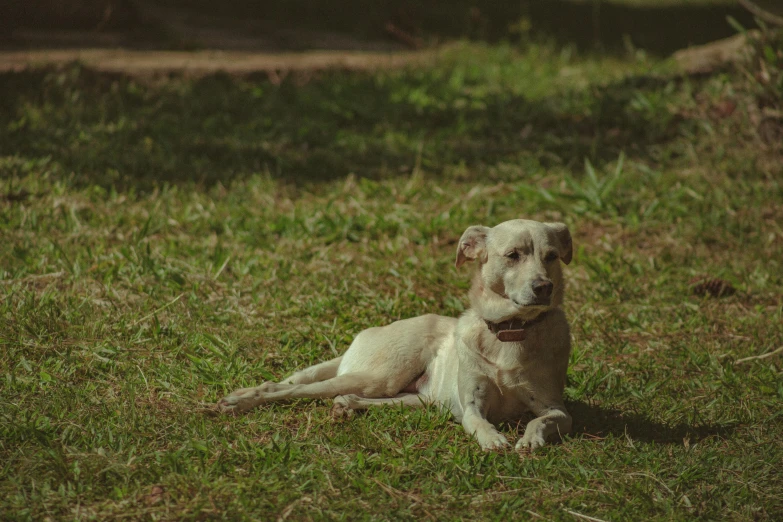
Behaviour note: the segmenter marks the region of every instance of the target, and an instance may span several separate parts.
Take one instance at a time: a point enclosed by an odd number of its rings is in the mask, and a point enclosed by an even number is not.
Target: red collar
[[[496,323],[485,320],[486,325],[491,332],[496,335],[497,339],[502,342],[519,342],[525,339],[526,335],[526,329],[543,320],[548,314],[548,311],[540,314],[535,318],[531,320],[514,319]]]

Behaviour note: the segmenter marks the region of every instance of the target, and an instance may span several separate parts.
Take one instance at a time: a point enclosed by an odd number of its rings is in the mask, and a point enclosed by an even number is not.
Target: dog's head
[[[564,223],[545,223],[528,220],[518,219],[502,223],[492,228],[481,226],[471,226],[463,233],[457,249],[456,264],[458,268],[468,260],[478,260],[480,264],[477,282],[487,291],[509,301],[508,305],[517,310],[516,316],[533,317],[546,310],[561,305],[563,298],[563,281],[561,263],[569,264],[572,258],[572,244],[570,232]]]

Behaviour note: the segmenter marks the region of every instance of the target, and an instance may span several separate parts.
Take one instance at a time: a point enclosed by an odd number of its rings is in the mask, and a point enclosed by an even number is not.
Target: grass
[[[289,77],[277,86],[263,77],[186,79],[146,82],[94,73],[78,66],[0,76],[0,457],[0,516],[3,520],[108,519],[521,519],[580,520],[581,515],[607,520],[774,520],[783,513],[781,357],[735,362],[783,346],[783,205],[781,149],[756,135],[759,103],[780,109],[781,90],[749,71],[733,70],[688,79],[641,55],[623,59],[576,55],[567,48],[532,46],[523,50],[467,44],[448,53],[435,68],[360,74],[334,72]],[[441,411],[377,409],[344,422],[330,419],[328,404],[315,400],[273,405],[239,417],[216,416],[209,406],[232,389],[271,379],[343,351],[357,331],[427,311],[456,316],[464,309],[469,273],[453,270],[454,243],[468,224],[494,224],[516,216],[567,221],[576,240],[566,305],[575,338],[566,397],[575,421],[575,433],[533,455],[486,453]],[[702,276],[724,278],[739,290],[721,299],[693,296],[689,281]],[[519,437],[523,424],[503,427],[510,440]]]

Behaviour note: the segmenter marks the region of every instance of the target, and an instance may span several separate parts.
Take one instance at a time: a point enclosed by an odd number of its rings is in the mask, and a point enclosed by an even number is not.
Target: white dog
[[[483,449],[492,450],[508,446],[508,440],[492,425],[499,422],[518,420],[525,411],[532,411],[537,417],[528,423],[524,435],[516,444],[517,449],[534,449],[544,445],[548,436],[570,432],[571,420],[562,400],[570,349],[569,326],[561,308],[564,286],[560,261],[568,265],[572,257],[572,243],[568,228],[563,223],[545,223],[520,219],[504,222],[494,227],[470,226],[459,240],[456,261],[457,268],[469,260],[478,260],[479,266],[469,293],[470,309],[457,319],[432,314],[398,321],[387,326],[371,328],[360,332],[344,355],[295,373],[280,383],[267,382],[257,387],[238,390],[219,401],[218,408],[224,412],[245,411],[264,403],[295,398],[334,398],[335,409],[340,412],[387,404],[403,404],[415,407],[435,403],[449,409],[469,434],[474,435]]]

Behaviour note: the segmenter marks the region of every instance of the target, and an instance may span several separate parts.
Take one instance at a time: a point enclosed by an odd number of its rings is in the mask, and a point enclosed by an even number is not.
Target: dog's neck
[[[514,319],[501,322],[493,322],[485,320],[487,327],[497,338],[500,342],[522,342],[526,337],[527,331],[536,324],[542,322],[550,312],[547,310],[531,320]]]
[[[469,294],[470,305],[486,323],[489,330],[503,342],[519,342],[525,338],[525,330],[544,320],[550,309],[527,309],[521,310],[507,298],[484,286],[480,272],[476,272]]]

